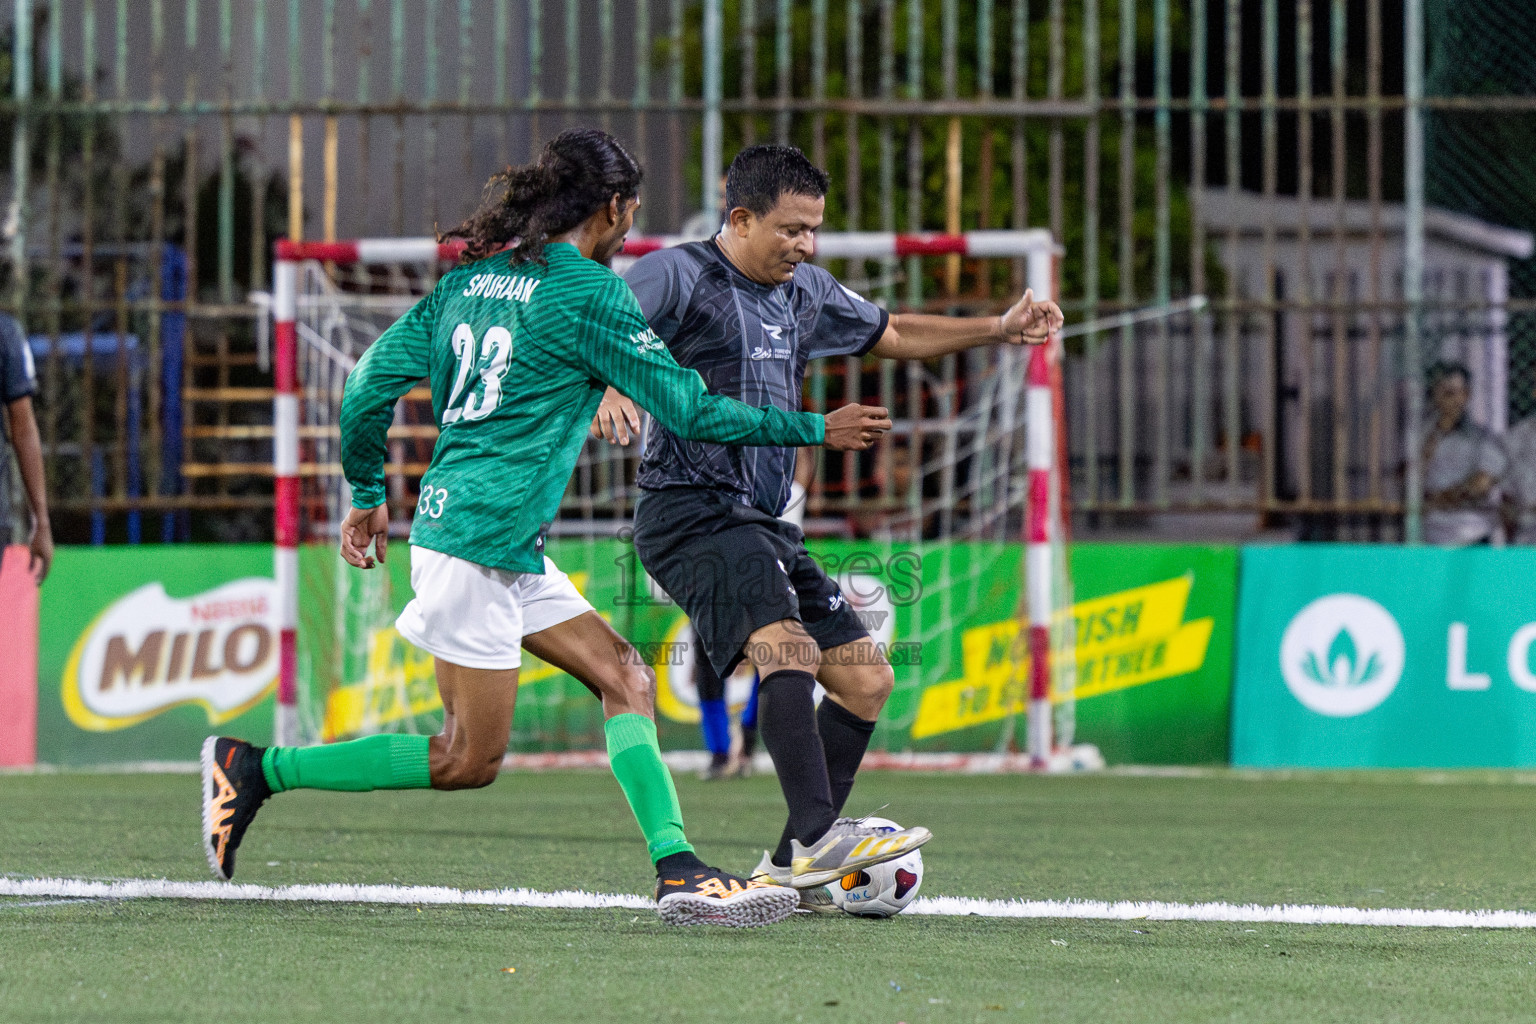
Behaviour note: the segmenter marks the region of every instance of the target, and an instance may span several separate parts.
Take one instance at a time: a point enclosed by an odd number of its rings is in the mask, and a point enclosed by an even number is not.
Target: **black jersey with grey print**
[[[680,365],[699,371],[710,391],[753,405],[799,411],[806,365],[810,358],[865,354],[883,335],[889,318],[884,310],[841,285],[822,267],[801,263],[790,282],[770,287],[745,278],[711,240],[659,250],[640,258],[625,275],[650,325]],[[794,449],[771,447],[739,447],[682,439],[653,420],[648,428],[637,482],[642,488],[705,487],[775,516],[781,513],[788,500],[794,471]]]

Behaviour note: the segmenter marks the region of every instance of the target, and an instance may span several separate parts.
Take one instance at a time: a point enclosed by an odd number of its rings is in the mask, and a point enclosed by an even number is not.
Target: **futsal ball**
[[[857,916],[887,918],[899,913],[915,899],[921,886],[924,871],[921,850],[915,850],[898,858],[846,875],[827,886],[836,905],[846,913]],[[867,818],[865,824],[882,831],[895,832],[902,828],[894,822],[881,818]]]

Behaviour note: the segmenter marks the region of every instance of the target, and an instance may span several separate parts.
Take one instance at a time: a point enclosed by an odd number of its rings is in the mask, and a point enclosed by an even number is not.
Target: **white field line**
[[[112,899],[171,899],[419,905],[471,905],[571,909],[617,908],[654,910],[655,901],[642,895],[593,893],[577,890],[544,892],[527,889],[467,890],[435,886],[321,884],[272,887],[214,882],[181,882],[159,879],[100,881],[82,879],[38,878],[32,879],[0,878],[0,896]]]
[[[934,897],[917,899],[905,912],[914,915],[1025,919],[1134,920],[1481,929],[1536,929],[1536,912],[1499,910],[1402,909],[1304,905],[1237,905],[1219,902],[1198,904],[1128,901],[987,900],[958,897]],[[654,901],[642,895],[595,893],[576,890],[545,892],[527,889],[469,890],[432,886],[322,884],[273,887],[213,882],[180,882],[154,879],[109,881],[49,878],[0,878],[0,896],[78,899],[174,899],[375,904],[495,906],[536,908],[652,910]]]

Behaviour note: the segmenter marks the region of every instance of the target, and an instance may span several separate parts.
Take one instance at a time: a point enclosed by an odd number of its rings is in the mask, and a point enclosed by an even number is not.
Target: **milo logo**
[[[210,726],[234,718],[264,698],[275,684],[278,664],[278,639],[274,618],[278,594],[272,579],[254,577],[234,581],[189,598],[171,598],[160,582],[148,583],[112,603],[79,637],[64,670],[62,684],[64,707],[74,724],[89,731],[110,731],[131,726],[181,704],[199,704],[206,709]]]

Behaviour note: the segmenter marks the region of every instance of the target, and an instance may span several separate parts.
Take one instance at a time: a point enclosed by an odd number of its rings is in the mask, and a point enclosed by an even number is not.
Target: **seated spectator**
[[[1508,469],[1501,482],[1503,494],[1506,529],[1512,543],[1528,545],[1536,543],[1536,414],[1524,419],[1508,430],[1503,441],[1508,460]]]
[[[1471,421],[1467,414],[1470,375],[1465,365],[1445,361],[1430,368],[1431,412],[1422,430],[1422,455],[1425,497],[1424,540],[1433,544],[1455,546],[1489,543],[1498,524],[1493,490],[1507,469],[1507,458],[1498,438],[1485,428]]]

